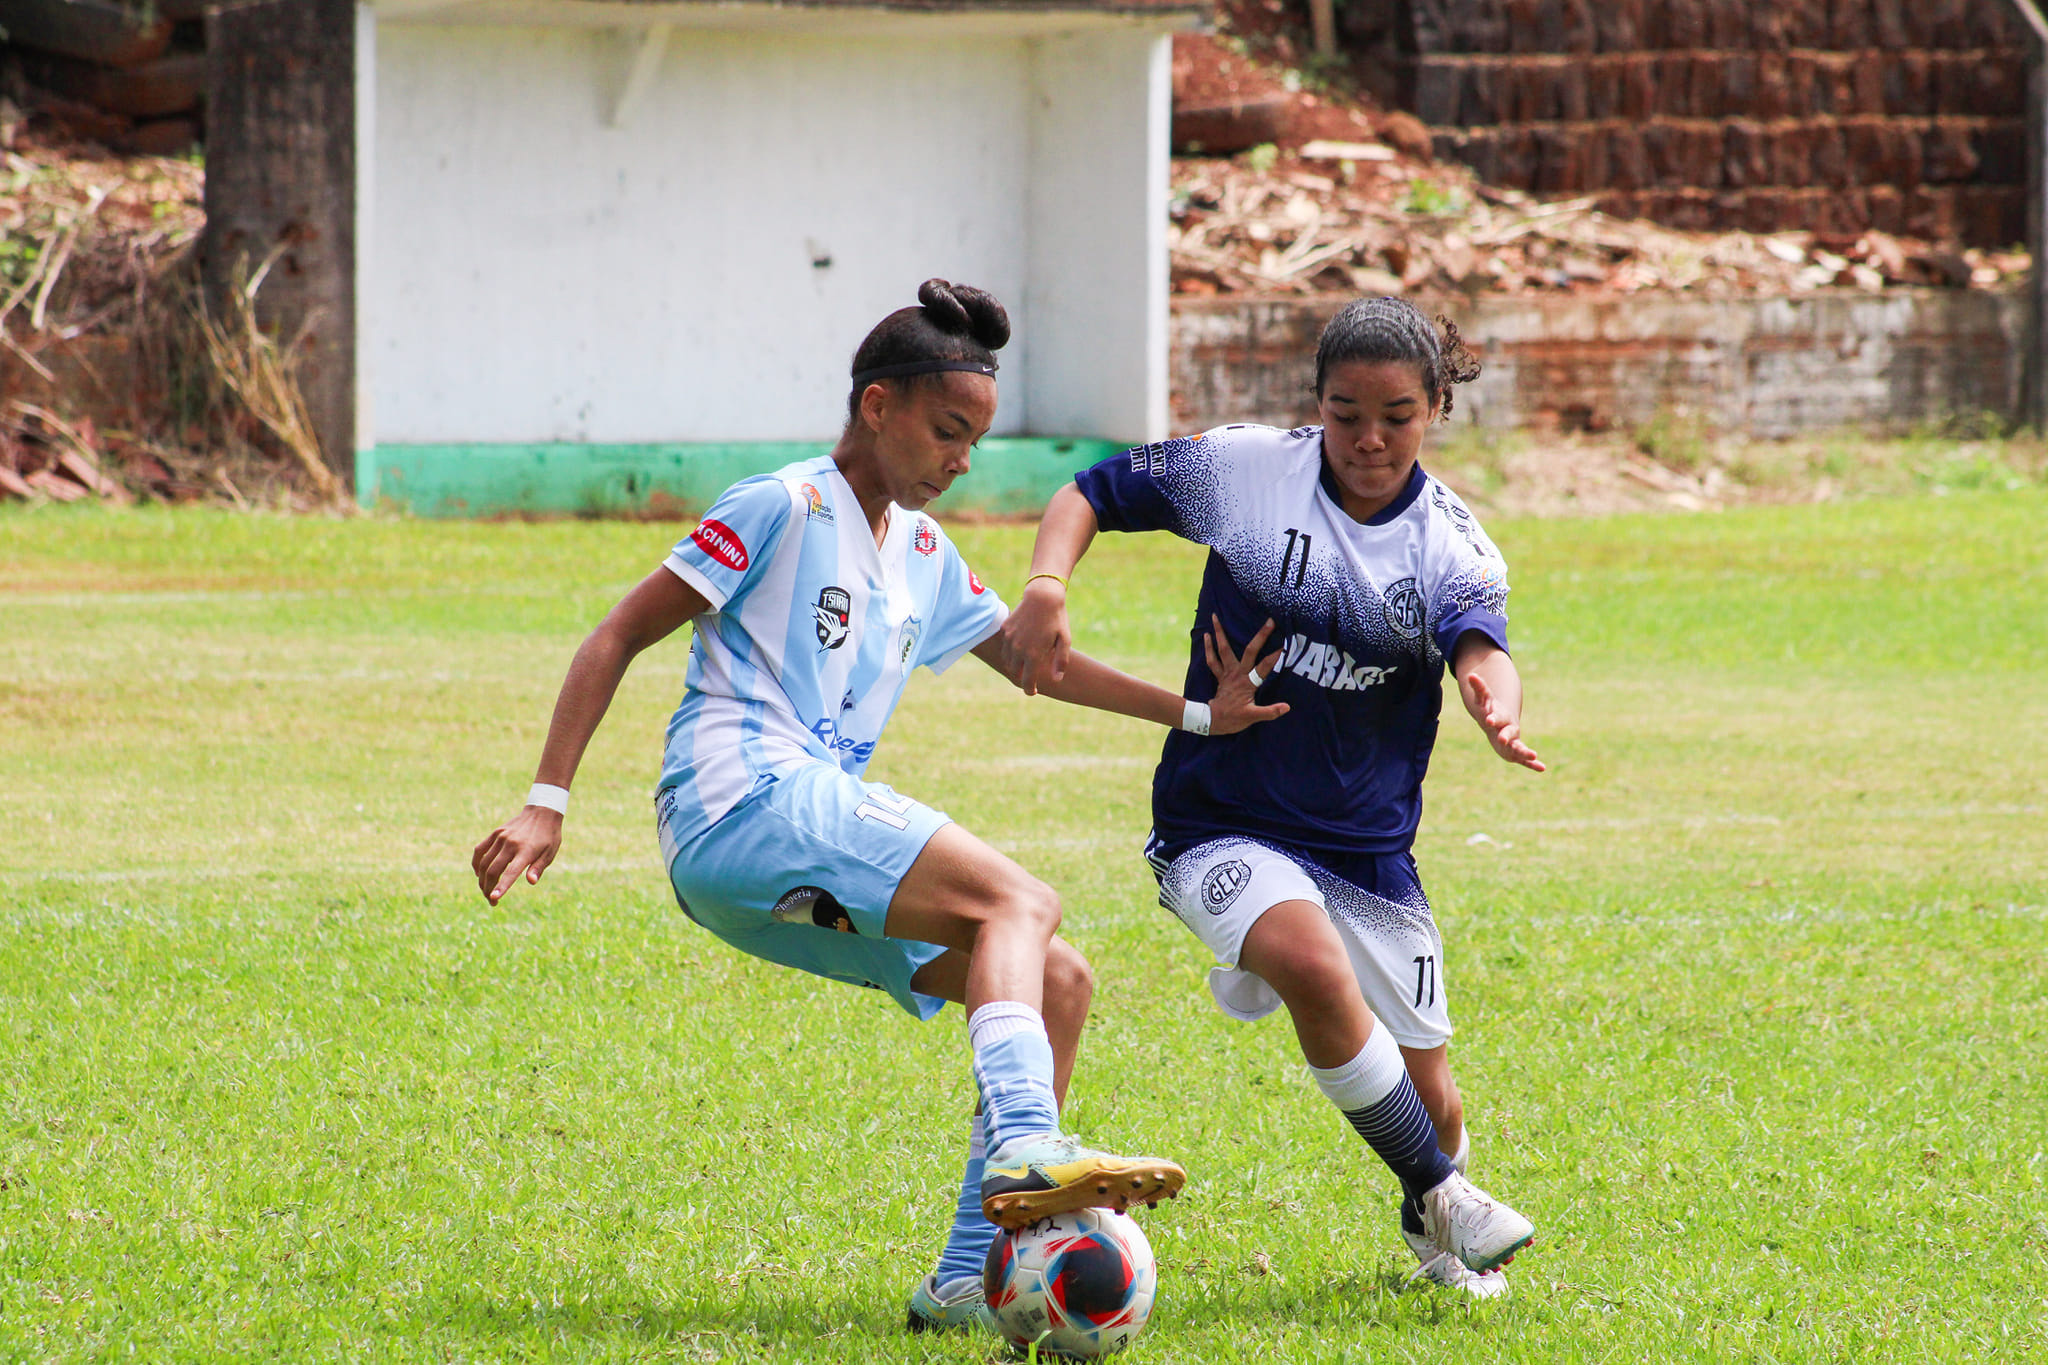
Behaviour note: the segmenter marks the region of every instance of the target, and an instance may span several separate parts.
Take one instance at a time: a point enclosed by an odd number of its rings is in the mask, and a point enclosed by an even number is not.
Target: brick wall
[[[1871,228],[1984,246],[2025,239],[2026,39],[2006,0],[1356,0],[1344,8],[1347,35],[1369,80],[1432,126],[1438,155],[1468,162],[1487,180],[1545,195],[1598,195],[1605,210],[1688,228],[1813,231],[1846,238]]]
[[[1692,412],[1731,432],[1766,438],[1847,426],[1902,427],[1980,411],[2013,417],[2018,411],[2026,317],[2024,296],[1983,291],[1898,289],[1878,294],[1839,290],[1794,297],[1717,300],[1678,295],[1521,295],[1417,301],[1453,317],[1484,366],[1478,381],[1458,394],[1459,417],[1484,426],[1601,429],[1639,425],[1666,411]],[[1311,387],[1316,337],[1343,298],[1202,299],[1183,296],[1174,301],[1170,354],[1173,430],[1188,433],[1239,420],[1288,427],[1316,419]]]

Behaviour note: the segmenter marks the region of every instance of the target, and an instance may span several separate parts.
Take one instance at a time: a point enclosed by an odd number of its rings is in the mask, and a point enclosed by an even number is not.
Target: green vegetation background
[[[629,524],[472,525],[42,509],[0,515],[0,1359],[985,1361],[989,1342],[904,1336],[901,1306],[948,1220],[971,1087],[956,1016],[919,1028],[878,997],[762,967],[711,941],[675,911],[657,861],[648,796],[686,655],[680,639],[642,659],[582,770],[563,862],[492,910],[467,879],[468,849],[523,793],[562,667],[587,626],[661,556],[680,528]],[[1540,1222],[1500,1305],[1405,1292],[1390,1182],[1309,1085],[1283,1022],[1234,1027],[1206,1004],[1201,950],[1157,905],[1138,857],[1157,736],[1142,726],[1017,697],[975,663],[914,685],[872,773],[947,810],[1054,883],[1102,979],[1070,1117],[1089,1136],[1182,1157],[1192,1191],[1145,1220],[1163,1267],[1160,1307],[1132,1362],[2011,1359],[2048,1355],[2048,1078],[2044,1078],[2048,723],[2048,497],[2031,490],[1690,517],[1499,523],[1542,778],[1500,765],[1461,717],[1446,718],[1418,854],[1442,921],[1480,1179]],[[1198,552],[1160,537],[1101,541],[1074,594],[1081,646],[1163,682],[1180,676]],[[990,525],[958,534],[985,579],[1014,592],[1030,530]]]

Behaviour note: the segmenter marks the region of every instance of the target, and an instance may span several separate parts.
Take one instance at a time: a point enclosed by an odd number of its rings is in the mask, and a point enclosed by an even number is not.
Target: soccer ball
[[[984,1269],[985,1300],[1000,1334],[1020,1348],[1036,1342],[1041,1353],[1083,1359],[1110,1355],[1134,1340],[1148,1319],[1157,1289],[1156,1261],[1144,1232],[1130,1217],[1104,1209],[1085,1209],[1035,1221],[1022,1230],[999,1232],[988,1253]]]

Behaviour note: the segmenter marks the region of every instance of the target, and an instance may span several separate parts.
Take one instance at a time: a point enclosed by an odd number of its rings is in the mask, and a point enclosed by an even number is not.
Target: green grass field
[[[957,1011],[920,1028],[878,997],[759,966],[712,941],[676,911],[659,868],[648,795],[686,656],[679,640],[640,663],[582,769],[563,862],[492,910],[468,881],[468,850],[524,793],[559,674],[584,630],[679,534],[658,524],[469,525],[44,509],[0,515],[0,1359],[989,1361],[989,1340],[906,1337],[901,1306],[947,1222],[970,1083]],[[1284,1022],[1233,1026],[1207,1004],[1199,946],[1157,906],[1139,858],[1156,732],[1012,694],[976,663],[915,685],[871,772],[947,810],[1056,885],[1101,981],[1069,1117],[1088,1136],[1182,1157],[1191,1192],[1145,1219],[1163,1270],[1154,1324],[1128,1358],[1144,1362],[2013,1359],[2048,1357],[2048,796],[2048,495],[2032,490],[1698,516],[1494,524],[1515,573],[1514,623],[1544,778],[1498,763],[1461,717],[1445,722],[1418,855],[1442,919],[1479,1179],[1540,1223],[1502,1304],[1404,1292],[1391,1181],[1308,1082]],[[1105,538],[1075,593],[1083,647],[1158,680],[1177,680],[1198,555],[1175,542]],[[985,579],[1014,592],[1031,532],[991,525],[958,536]]]

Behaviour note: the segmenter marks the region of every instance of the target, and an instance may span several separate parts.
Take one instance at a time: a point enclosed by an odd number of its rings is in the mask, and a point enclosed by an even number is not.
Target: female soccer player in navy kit
[[[1253,1020],[1285,1004],[1317,1083],[1403,1182],[1402,1228],[1425,1278],[1488,1298],[1507,1287],[1497,1269],[1534,1238],[1533,1224],[1466,1182],[1463,1108],[1447,1062],[1448,1021],[1441,943],[1410,854],[1448,661],[1465,705],[1501,758],[1541,773],[1544,766],[1520,736],[1521,684],[1506,649],[1505,564],[1461,501],[1417,464],[1426,427],[1451,409],[1451,386],[1478,373],[1448,322],[1443,333],[1404,300],[1354,300],[1329,323],[1317,347],[1316,390],[1322,424],[1288,431],[1246,424],[1135,449],[1083,472],[1047,506],[1024,593],[1003,634],[1022,661],[1025,688],[1060,682],[1069,663],[1065,584],[1097,531],[1165,530],[1210,547],[1195,620],[1190,689],[1203,689],[1216,638],[1242,641],[1275,624],[1282,654],[1259,696],[1291,706],[1286,718],[1199,746],[1169,736],[1154,782],[1154,830],[1146,850],[1166,904],[1215,954],[1210,989],[1226,1014]]]
[[[691,919],[745,953],[838,980],[882,989],[918,1018],[930,1018],[949,1000],[966,1004],[981,1113],[975,1120],[953,1228],[937,1269],[914,1289],[908,1318],[912,1328],[965,1326],[983,1317],[979,1272],[995,1230],[1072,1208],[1150,1203],[1177,1192],[1185,1176],[1174,1162],[1091,1151],[1059,1131],[1059,1110],[1093,990],[1089,964],[1057,934],[1061,905],[1051,889],[944,815],[861,775],[914,666],[942,672],[969,651],[1014,680],[997,633],[1007,612],[923,509],[964,473],[996,410],[995,353],[1010,335],[1003,307],[985,292],[934,280],[869,334],[854,356],[847,428],[831,454],[734,484],[664,562],[620,601],[578,650],[561,690],[528,804],[476,847],[472,869],[493,905],[523,876],[535,883],[557,854],[572,776],[632,657],[694,620],[685,694],[671,721],[656,802],[657,828],[677,899]],[[1286,709],[1253,701],[1251,650],[1224,666],[1196,703],[1077,655],[1050,695],[1203,733],[1227,734]]]

